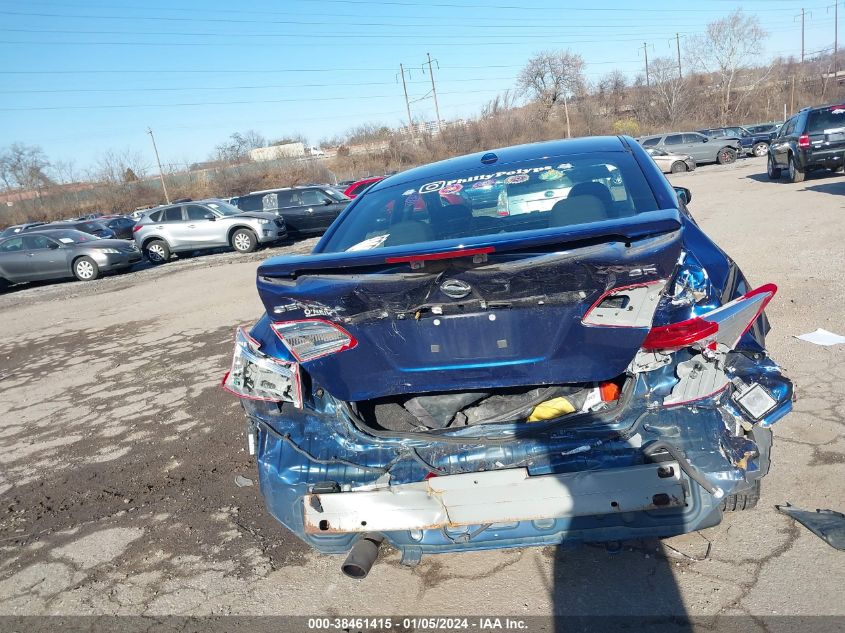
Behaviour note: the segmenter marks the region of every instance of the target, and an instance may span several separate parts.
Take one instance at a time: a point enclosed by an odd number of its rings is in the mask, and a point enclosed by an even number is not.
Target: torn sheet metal
[[[779,512],[793,518],[836,549],[845,551],[845,514],[827,509],[818,509],[814,512],[796,508],[787,503],[786,505],[776,505],[775,507]]]
[[[677,461],[626,468],[531,477],[525,468],[434,477],[425,481],[398,485],[379,490],[306,495],[304,501],[305,531],[309,533],[358,532],[407,530],[605,514],[685,506],[686,492]]]

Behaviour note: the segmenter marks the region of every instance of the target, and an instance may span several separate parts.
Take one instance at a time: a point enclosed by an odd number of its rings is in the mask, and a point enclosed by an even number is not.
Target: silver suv
[[[167,261],[172,253],[185,252],[229,246],[242,253],[252,252],[260,244],[266,244],[287,238],[287,230],[283,219],[275,214],[263,212],[242,212],[236,207],[217,199],[199,201],[193,201],[159,207],[144,214],[133,229],[135,242],[151,263],[162,263]]]

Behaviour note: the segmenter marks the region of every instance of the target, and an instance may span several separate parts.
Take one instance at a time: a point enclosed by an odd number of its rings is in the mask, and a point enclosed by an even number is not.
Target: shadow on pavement
[[[573,624],[590,625],[606,631],[628,630],[669,631],[681,633],[693,630],[672,568],[679,570],[687,563],[673,560],[665,546],[657,539],[627,542],[615,552],[602,545],[585,545],[575,549],[557,548],[554,555],[552,601],[553,599],[556,632],[573,631]]]

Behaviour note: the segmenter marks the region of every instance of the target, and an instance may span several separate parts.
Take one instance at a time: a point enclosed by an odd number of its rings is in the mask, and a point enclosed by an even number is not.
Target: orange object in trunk
[[[599,387],[601,399],[604,402],[609,402],[618,400],[621,392],[619,385],[617,383],[608,381],[606,382],[600,383]]]

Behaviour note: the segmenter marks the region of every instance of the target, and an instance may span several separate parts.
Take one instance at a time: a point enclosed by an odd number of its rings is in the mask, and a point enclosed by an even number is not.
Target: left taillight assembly
[[[248,399],[277,402],[290,402],[300,409],[302,405],[301,386],[298,363],[273,358],[260,351],[260,344],[249,336],[241,327],[236,332],[234,352],[231,367],[224,377],[222,383],[223,388],[239,397]]]
[[[295,358],[300,362],[306,362],[354,348],[357,344],[356,339],[341,326],[322,319],[308,319],[302,320],[273,323],[272,328],[277,335]]]

